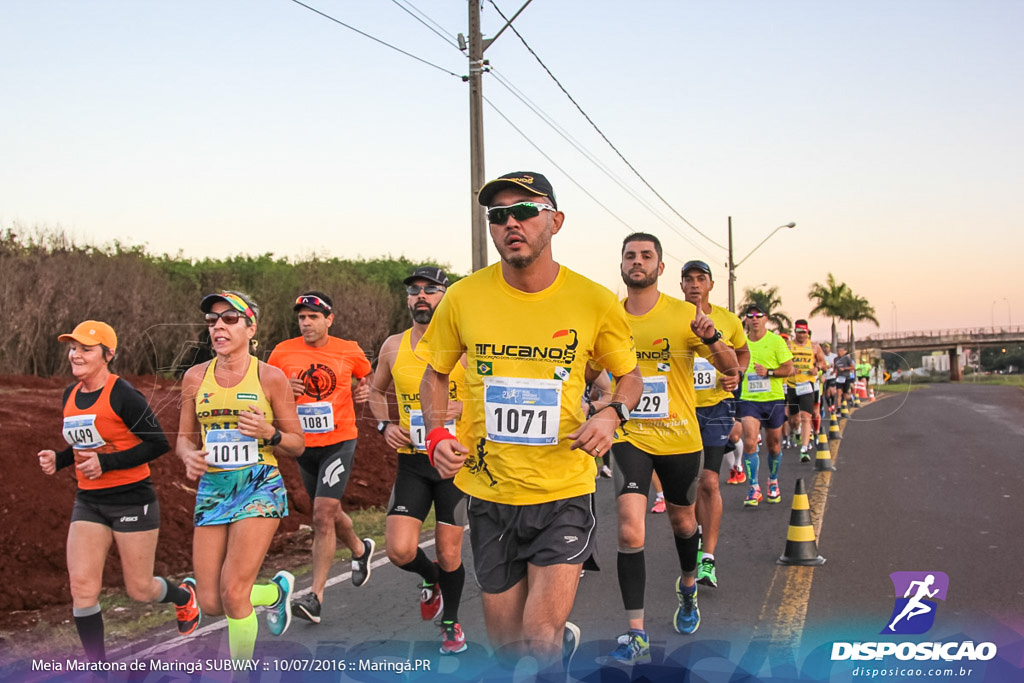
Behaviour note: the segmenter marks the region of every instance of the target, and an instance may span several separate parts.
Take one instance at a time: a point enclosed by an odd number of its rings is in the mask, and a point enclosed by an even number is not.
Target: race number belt
[[[330,402],[316,402],[311,403],[298,404],[297,408],[302,428],[305,433],[328,433],[335,430],[333,407]]]
[[[211,466],[223,469],[235,468],[257,464],[259,460],[259,445],[256,438],[243,435],[238,429],[211,429],[204,435],[204,448],[207,452],[206,461]]]
[[[484,399],[486,438],[492,442],[535,446],[552,445],[558,442],[561,398],[563,382],[559,380],[532,379],[484,376]]]

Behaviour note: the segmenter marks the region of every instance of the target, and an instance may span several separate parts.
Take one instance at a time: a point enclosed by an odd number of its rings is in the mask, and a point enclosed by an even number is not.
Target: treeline
[[[344,260],[311,258],[295,262],[269,254],[198,260],[147,253],[144,247],[115,243],[101,247],[77,244],[61,231],[38,231],[23,235],[9,229],[0,231],[0,374],[29,374],[43,377],[67,372],[66,352],[56,338],[86,318],[110,323],[118,333],[119,347],[112,369],[119,374],[173,374],[197,358],[208,357],[206,330],[198,306],[203,295],[227,289],[240,290],[252,296],[259,306],[258,355],[264,359],[278,341],[299,335],[292,307],[298,294],[310,288],[326,292],[336,304],[332,334],[357,341],[371,359],[386,336],[410,325],[402,281],[418,264],[405,259]]]

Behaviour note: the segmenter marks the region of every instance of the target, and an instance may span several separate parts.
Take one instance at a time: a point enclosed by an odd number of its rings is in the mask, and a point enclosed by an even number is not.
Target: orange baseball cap
[[[62,334],[58,337],[58,341],[63,342],[74,340],[87,346],[94,346],[102,343],[113,352],[117,346],[117,337],[113,327],[103,322],[92,320],[86,320],[76,326],[72,333]]]

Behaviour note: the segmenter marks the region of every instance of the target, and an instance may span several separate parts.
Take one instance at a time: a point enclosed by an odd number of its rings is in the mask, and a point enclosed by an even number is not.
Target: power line
[[[413,9],[409,9],[398,0],[392,0],[392,2],[415,19],[422,24],[428,29],[440,37],[448,44],[458,49],[458,45],[454,38],[443,34],[444,29],[438,25],[409,2],[406,3]],[[440,31],[429,24],[422,18],[415,13],[418,13],[436,26],[442,30]]]
[[[291,0],[292,2],[305,8],[329,20],[387,47],[415,60],[432,67],[457,78],[462,78],[460,75],[455,73],[406,51],[345,23],[317,9],[305,4],[299,0]]]
[[[554,130],[560,136],[622,189],[686,242],[693,248],[710,258],[716,258],[712,254],[692,239],[662,215],[656,211],[654,207],[605,166],[597,157],[530,99],[505,76],[499,72],[492,66],[490,71],[497,81]]]
[[[652,192],[680,219],[708,241],[722,249],[727,248],[703,232],[684,217],[651,185],[616,147],[587,114],[539,57],[513,25],[508,26],[555,83],[583,116],[618,156],[641,181]],[[508,23],[508,20],[498,7],[494,0],[488,0],[502,18]]]

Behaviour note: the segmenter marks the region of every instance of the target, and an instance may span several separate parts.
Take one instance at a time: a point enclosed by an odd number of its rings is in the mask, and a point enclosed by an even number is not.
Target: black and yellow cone
[[[839,428],[838,418],[835,413],[830,413],[830,422],[828,430],[828,437],[830,441],[839,440],[843,439]]]
[[[849,418],[850,413],[848,405],[848,402],[845,398],[841,407],[840,416],[843,420]]]
[[[855,391],[852,395],[852,404],[854,408],[856,408],[860,407],[860,401],[858,396],[856,392]]]
[[[818,433],[817,444],[817,448],[815,462],[815,471],[834,471],[835,469],[831,456],[828,437],[823,429]]]
[[[826,560],[818,554],[814,532],[810,516],[808,496],[805,491],[803,480],[797,479],[793,500],[790,524],[788,529],[786,546],[784,554],[778,558],[777,563],[782,565],[813,566],[824,564]]]

